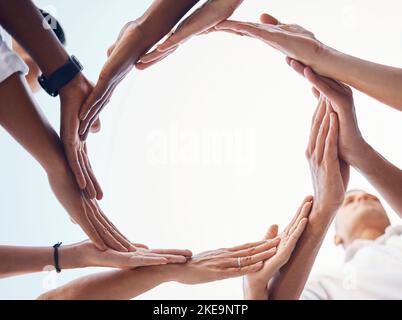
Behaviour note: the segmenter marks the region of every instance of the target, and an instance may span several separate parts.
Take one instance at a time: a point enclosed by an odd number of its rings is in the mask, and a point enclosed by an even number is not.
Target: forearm
[[[81,201],[81,193],[72,175],[64,154],[63,148],[60,139],[57,134],[40,111],[28,90],[24,78],[21,74],[15,74],[0,84],[0,95],[2,98],[0,101],[0,123],[17,142],[37,160],[47,173],[51,187],[59,201],[70,214],[79,213],[85,214]]]
[[[352,86],[358,90],[372,97],[377,100],[401,111],[402,111],[402,69],[374,63],[364,60],[342,53],[331,48],[325,47],[319,57],[315,62],[313,67],[317,73],[340,81]]]
[[[92,275],[78,279],[59,288],[46,293],[39,297],[39,299],[48,300],[126,300],[131,299],[156,287],[164,282],[173,281],[176,265],[163,265],[165,266],[145,267],[139,268],[132,270],[126,270],[105,272]]]
[[[374,186],[386,201],[402,219],[402,171],[384,158],[369,145],[365,143],[365,150],[353,165],[361,174],[365,176],[370,183]]]
[[[64,158],[64,152],[59,138],[57,134],[50,125],[34,101],[25,82],[24,77],[20,74],[15,74],[0,84],[0,94],[2,98],[0,101],[0,123],[13,137],[17,141],[38,161],[48,174],[52,173],[68,171],[68,166]]]
[[[136,48],[134,54],[135,58],[134,64],[139,58],[143,54],[153,46],[173,29],[174,27],[193,6],[199,2],[199,0],[155,0],[145,13],[137,20],[141,31],[138,40],[138,45]]]
[[[4,246],[0,246],[0,278],[10,277],[30,273],[41,272],[48,266],[54,266],[53,253],[53,247],[24,247]],[[62,246],[59,250],[59,264],[62,269],[69,269],[82,267],[81,260],[79,253],[74,246]]]
[[[330,225],[333,219],[333,214],[314,207],[311,213],[308,224],[293,253],[288,263],[279,271],[270,284],[269,289],[269,300],[292,300],[299,299],[312,268],[317,255]],[[257,292],[256,294],[262,294]]]
[[[35,5],[29,0],[0,0],[0,23],[25,50],[30,54],[44,74],[48,76],[65,64],[68,59],[68,54],[51,29],[43,27],[43,17]]]

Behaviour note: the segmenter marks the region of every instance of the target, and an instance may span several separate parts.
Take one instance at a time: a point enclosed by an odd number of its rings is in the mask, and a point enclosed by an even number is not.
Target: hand
[[[313,198],[310,196],[305,199],[291,222],[283,232],[279,235],[280,241],[276,255],[264,262],[264,266],[257,272],[248,274],[244,278],[244,283],[245,295],[247,299],[268,299],[268,284],[275,274],[277,272],[288,262],[308,222],[308,217],[311,211]],[[275,239],[278,235],[278,226],[273,224],[269,229],[265,237],[265,240]]]
[[[135,66],[141,70],[145,69],[162,60],[172,53],[181,45],[195,35],[199,35],[208,31],[219,23],[231,16],[235,10],[239,7],[243,0],[208,0],[204,5],[199,8],[179,25],[176,30],[172,31],[168,38],[153,51],[141,57],[139,62]]]
[[[97,198],[99,201],[103,196],[103,192],[93,172],[88,156],[85,142],[81,141],[78,134],[79,120],[79,111],[82,104],[92,91],[93,87],[84,76],[79,75],[60,91],[61,110],[61,122],[60,135],[64,146],[66,157],[77,182],[79,187],[84,190],[90,199]],[[94,124],[99,125],[99,123]]]
[[[267,14],[263,14],[260,19],[263,24],[253,23],[249,23],[237,21],[225,21],[219,24],[215,28],[216,31],[224,31],[255,38],[264,42],[288,56],[292,58],[300,61],[307,65],[314,67],[319,58],[325,51],[327,47],[315,38],[314,34],[298,25],[292,24],[285,24],[280,22],[275,18]]]
[[[350,170],[348,165],[343,162],[339,157],[338,151],[339,131],[338,118],[332,107],[331,102],[323,96],[321,96],[318,107],[314,116],[310,138],[306,153],[310,166],[315,194],[314,208],[316,212],[326,212],[333,214],[337,211],[343,202],[349,179]]]
[[[126,269],[131,268],[135,268],[143,266],[160,265],[175,263],[186,263],[192,254],[189,250],[165,250],[159,249],[151,250],[142,245],[136,245],[136,250],[133,252],[121,252],[110,249],[103,251],[99,250],[91,241],[86,241],[73,245],[75,249],[75,258],[79,261],[77,264],[82,267],[106,267]],[[61,265],[63,261],[63,253],[62,250],[60,253]]]
[[[116,87],[126,76],[133,68],[139,56],[143,52],[139,52],[140,44],[147,35],[143,31],[140,22],[133,21],[126,24],[121,31],[116,42],[108,49],[108,59],[103,67],[96,85],[91,94],[87,96],[85,101],[82,105],[79,115],[81,122],[79,126],[79,134],[82,140],[86,139],[90,128],[103,109],[109,102]]]
[[[175,272],[177,281],[184,284],[197,284],[241,276],[250,273],[259,271],[262,267],[264,261],[273,257],[276,252],[276,247],[279,243],[279,238],[247,244],[229,249],[222,249],[201,253],[191,258],[186,264],[179,267],[180,269]],[[240,268],[238,263],[240,260]]]
[[[356,115],[352,90],[347,86],[339,82],[326,77],[321,76],[317,74],[310,68],[297,61],[287,57],[288,64],[297,72],[306,78],[313,86],[313,92],[318,99],[322,94],[328,99],[335,112],[337,113],[339,121],[339,153],[341,158],[349,164],[353,166],[357,160],[364,156],[364,150],[367,144],[362,136],[358,126]]]

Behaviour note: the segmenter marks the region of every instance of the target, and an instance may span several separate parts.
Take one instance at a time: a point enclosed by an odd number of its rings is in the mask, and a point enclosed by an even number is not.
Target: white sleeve
[[[329,298],[327,293],[325,289],[319,279],[315,279],[308,281],[304,289],[300,299],[303,300],[328,300]]]
[[[15,73],[20,72],[26,75],[29,70],[27,66],[24,62],[11,48],[11,38],[0,26],[0,83],[2,82]]]

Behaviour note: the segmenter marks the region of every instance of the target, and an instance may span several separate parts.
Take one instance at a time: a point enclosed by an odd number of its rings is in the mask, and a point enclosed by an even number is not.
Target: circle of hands
[[[317,57],[324,52],[325,46],[315,38],[314,34],[297,25],[283,23],[268,14],[263,14],[258,23],[227,20],[243,1],[239,0],[209,0],[181,23],[151,52],[135,54],[139,39],[146,39],[148,30],[138,20],[127,23],[121,31],[116,41],[107,52],[108,58],[95,85],[91,84],[84,76],[71,94],[61,95],[62,110],[61,135],[69,165],[80,189],[82,201],[80,210],[72,210],[76,215],[71,217],[74,222],[80,225],[91,240],[75,245],[83,258],[83,265],[123,268],[169,264],[185,264],[193,271],[192,276],[182,278],[183,283],[199,283],[247,274],[246,281],[253,283],[266,283],[282,267],[288,262],[308,223],[309,216],[313,211],[333,213],[342,203],[349,179],[349,167],[363,142],[356,120],[352,91],[346,85],[320,75],[313,71]],[[288,65],[312,84],[314,93],[319,103],[313,118],[306,155],[310,165],[315,195],[304,199],[294,218],[284,230],[278,234],[278,226],[271,226],[263,240],[231,248],[221,249],[194,255],[189,250],[152,250],[144,245],[134,244],[124,237],[107,218],[95,200],[103,198],[102,190],[91,168],[85,141],[90,131],[97,132],[100,128],[99,115],[110,100],[116,87],[133,68],[144,70],[166,58],[194,36],[223,31],[238,36],[250,37],[262,41],[285,55]]]

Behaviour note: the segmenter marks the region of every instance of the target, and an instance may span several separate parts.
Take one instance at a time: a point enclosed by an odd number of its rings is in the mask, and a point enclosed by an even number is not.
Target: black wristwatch
[[[60,89],[61,89],[73,79],[77,74],[83,70],[83,66],[81,64],[75,56],[71,56],[66,64],[57,70],[47,79],[43,74],[38,78],[38,81],[41,86],[47,93],[53,97],[57,97]]]

